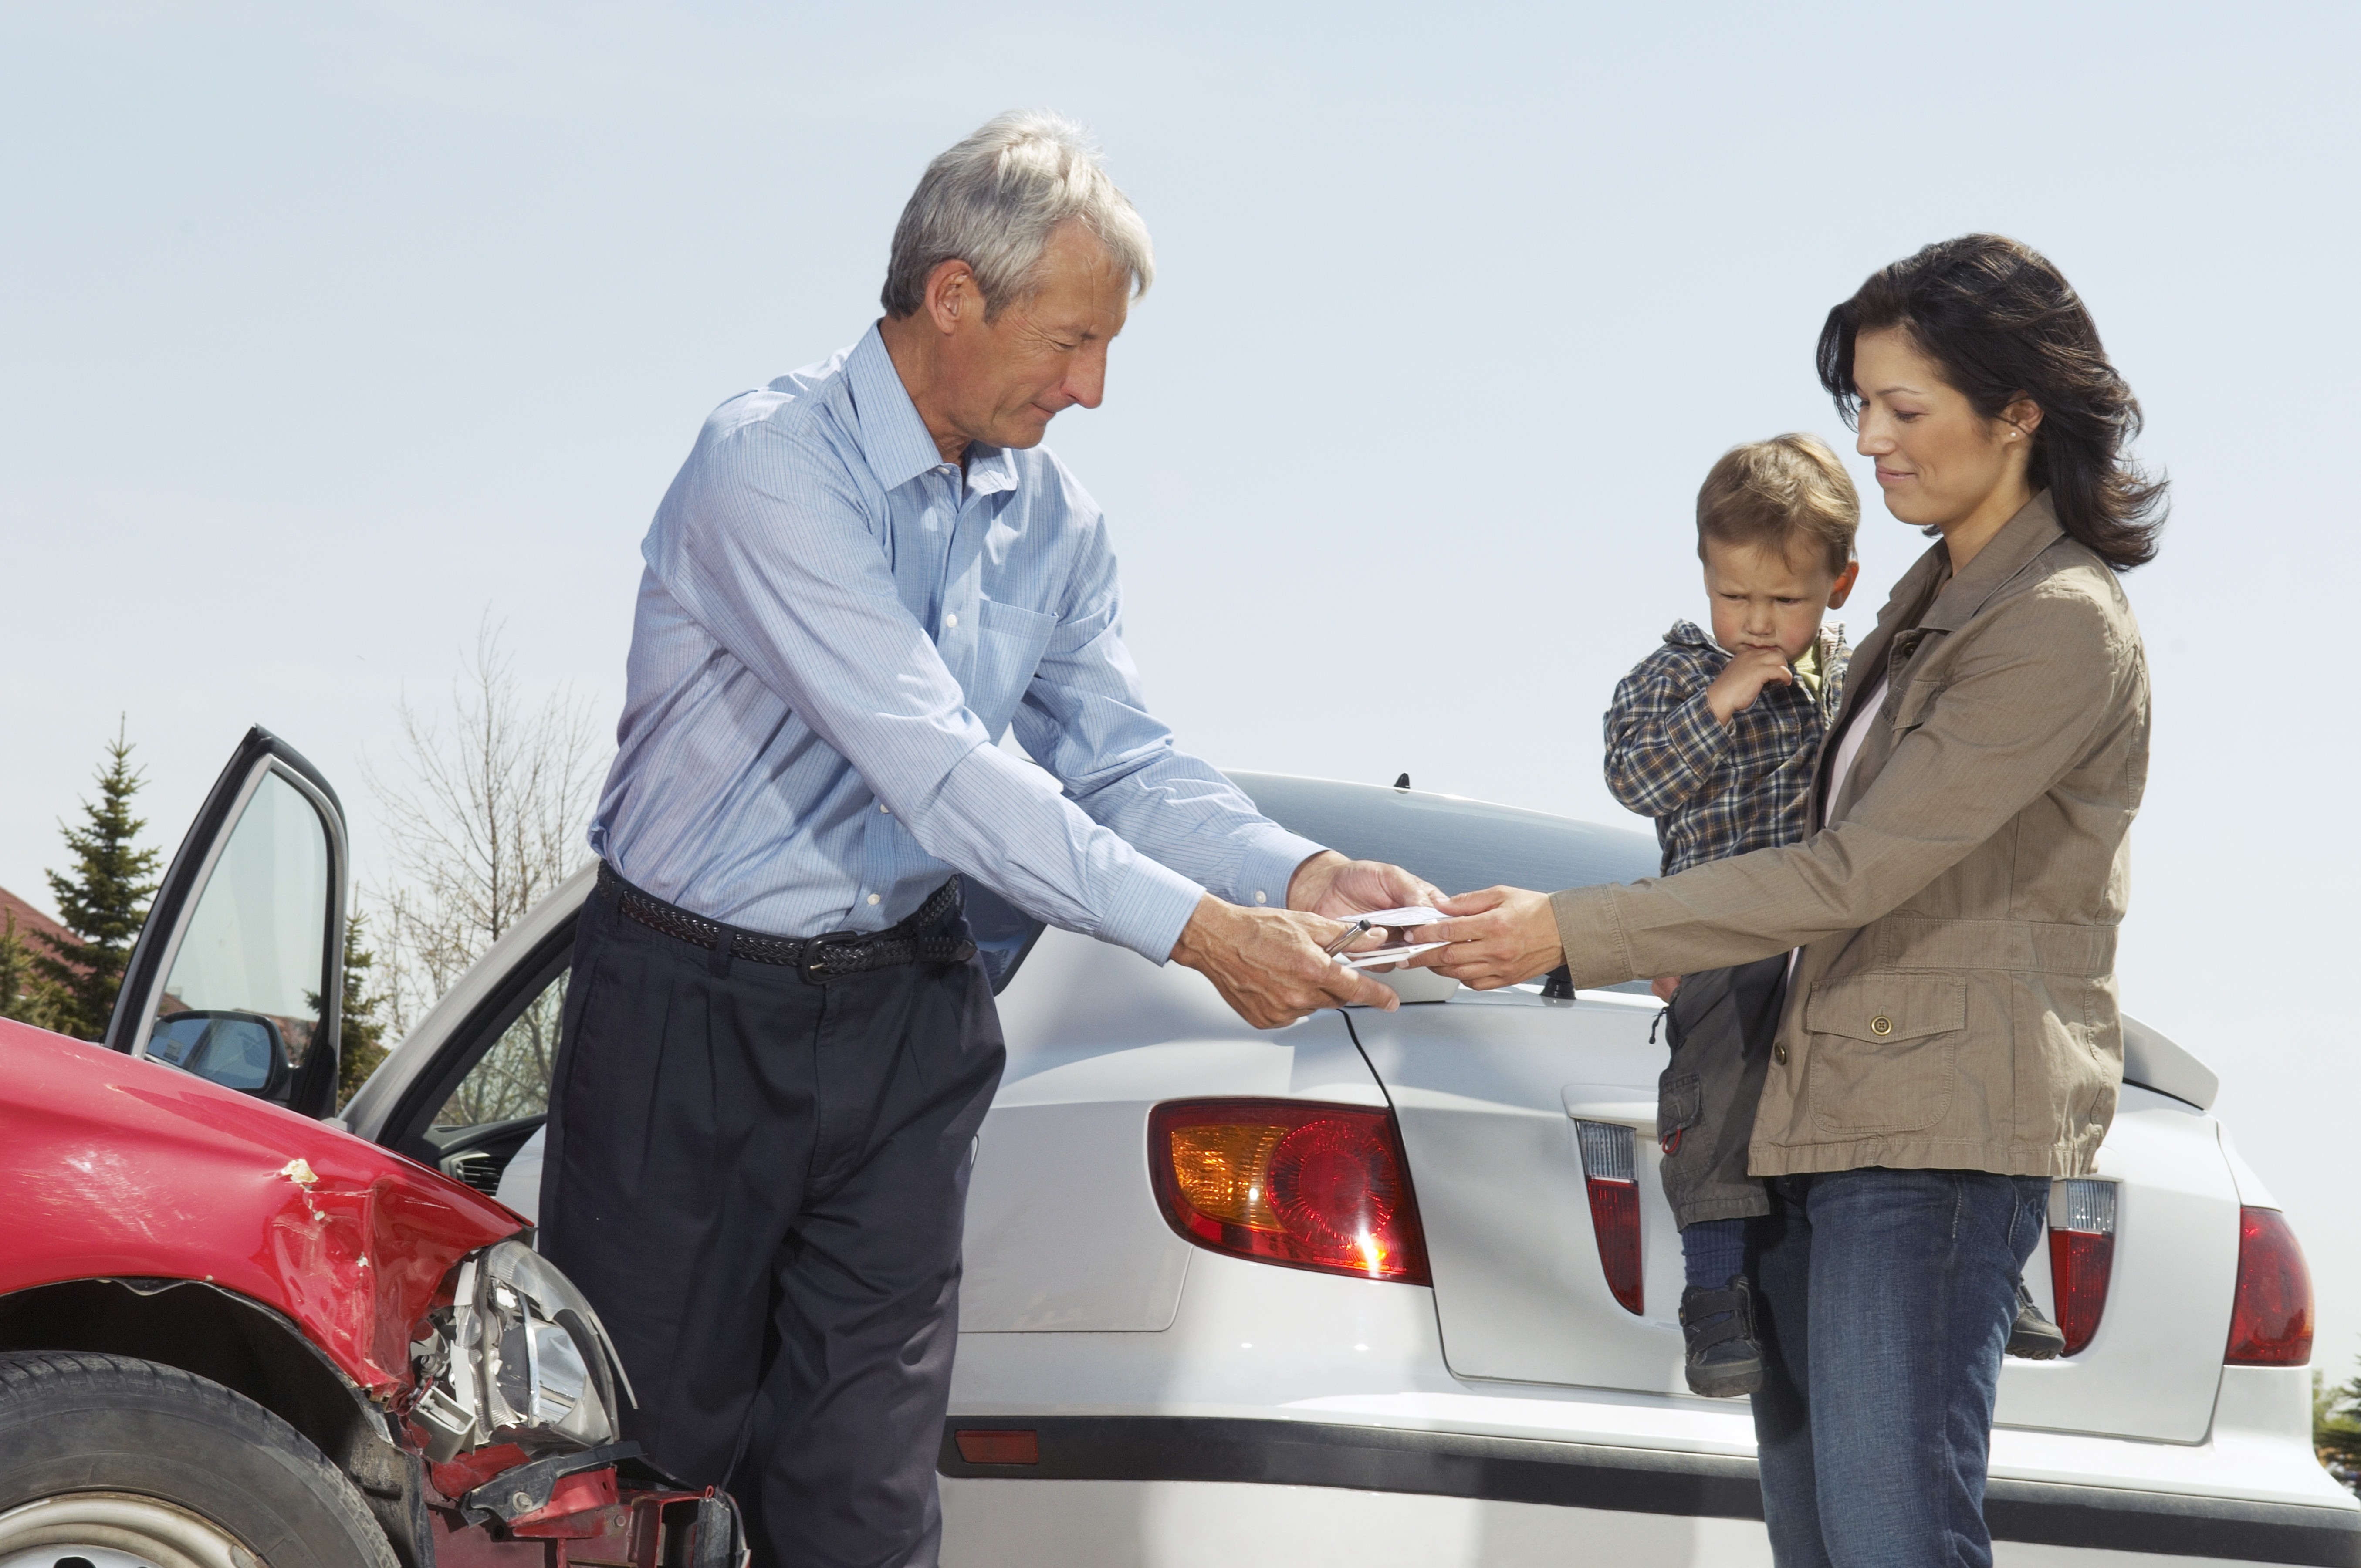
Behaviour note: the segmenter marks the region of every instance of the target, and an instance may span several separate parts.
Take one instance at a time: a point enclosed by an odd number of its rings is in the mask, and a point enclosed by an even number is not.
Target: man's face
[[[979,312],[964,316],[942,345],[940,401],[944,413],[968,440],[1010,448],[1029,448],[1041,443],[1050,419],[1072,404],[1095,409],[1104,399],[1108,345],[1125,325],[1132,280],[1086,225],[1069,221],[1051,235],[1035,278],[1038,289],[1031,298],[1012,302],[990,323]]]
[[[1822,559],[1815,558],[1800,565],[1784,559],[1774,549],[1706,540],[1704,577],[1711,609],[1711,631],[1716,642],[1731,652],[1776,648],[1790,664],[1807,650],[1817,638],[1825,610],[1841,602],[1854,567],[1849,565],[1842,587]]]

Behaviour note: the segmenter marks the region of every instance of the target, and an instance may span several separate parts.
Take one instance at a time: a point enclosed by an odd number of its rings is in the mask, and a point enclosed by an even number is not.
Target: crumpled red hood
[[[372,1397],[388,1395],[410,1381],[408,1346],[446,1274],[465,1254],[519,1233],[526,1222],[500,1204],[423,1166],[345,1133],[171,1069],[0,1019],[0,1295],[43,1284],[93,1277],[149,1277],[208,1281],[283,1312]]]

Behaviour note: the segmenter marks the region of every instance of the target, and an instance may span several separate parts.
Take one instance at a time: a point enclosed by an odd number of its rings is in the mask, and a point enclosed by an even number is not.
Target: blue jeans
[[[2015,1308],[2015,1283],[2044,1227],[2049,1180],[1970,1171],[1872,1168],[1771,1179],[1772,1213],[1752,1222],[1752,1275],[1760,1298],[1766,1376],[1752,1399],[1765,1517],[1775,1562],[1783,1568],[1989,1568],[1993,1557],[1982,1510],[1998,1373]]]

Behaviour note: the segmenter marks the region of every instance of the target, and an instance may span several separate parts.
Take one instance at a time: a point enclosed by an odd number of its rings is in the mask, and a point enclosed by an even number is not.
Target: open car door
[[[312,1116],[332,1113],[337,1091],[348,856],[342,806],[325,778],[287,743],[258,726],[247,733],[213,787],[167,872],[130,958],[104,1042],[109,1047],[155,1060]]]

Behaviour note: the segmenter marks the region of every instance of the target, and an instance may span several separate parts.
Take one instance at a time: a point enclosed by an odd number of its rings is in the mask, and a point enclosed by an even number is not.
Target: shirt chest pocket
[[[985,598],[979,603],[973,673],[965,688],[969,707],[996,742],[1008,726],[1029,685],[1059,621],[1054,616]]]

